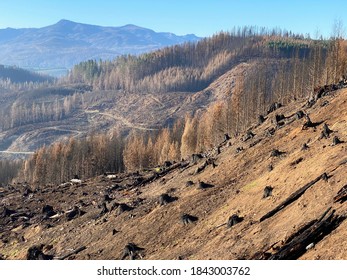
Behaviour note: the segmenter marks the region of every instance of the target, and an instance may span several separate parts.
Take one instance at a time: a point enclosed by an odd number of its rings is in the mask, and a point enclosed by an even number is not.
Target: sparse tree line
[[[70,96],[66,96],[61,98],[56,97],[53,101],[39,101],[33,100],[29,103],[28,101],[24,102],[20,100],[14,102],[11,106],[10,110],[6,110],[1,112],[3,116],[1,124],[3,130],[16,127],[28,124],[62,120],[66,118],[71,115],[74,111],[82,107],[83,98],[81,93],[77,93]]]
[[[22,176],[25,180],[40,183],[56,183],[68,180],[75,175],[85,178],[106,172],[115,172],[153,167],[166,161],[178,161],[195,153],[210,149],[222,141],[225,133],[237,136],[252,124],[260,114],[265,114],[272,102],[288,103],[292,100],[310,96],[316,87],[326,84],[335,83],[346,74],[347,52],[347,43],[339,37],[329,41],[316,41],[288,36],[280,37],[276,34],[267,37],[253,36],[242,36],[236,40],[233,35],[222,33],[202,43],[190,44],[169,48],[137,57],[122,57],[113,62],[87,62],[76,67],[69,76],[70,81],[85,82],[105,86],[106,77],[114,71],[121,71],[113,77],[119,81],[109,80],[111,87],[132,91],[132,82],[149,91],[155,88],[165,91],[166,85],[166,77],[171,75],[177,79],[173,84],[185,83],[195,89],[201,80],[194,80],[193,70],[200,65],[202,69],[200,73],[207,73],[205,81],[221,74],[221,68],[230,69],[229,57],[234,57],[238,51],[242,58],[248,53],[255,65],[252,70],[238,79],[235,86],[231,87],[228,96],[221,102],[213,104],[204,111],[186,116],[184,120],[178,120],[172,128],[165,128],[155,133],[131,133],[125,141],[119,134],[92,136],[83,140],[72,139],[66,144],[59,143],[49,147],[44,147],[37,151],[34,156],[25,163]],[[229,49],[231,42],[239,44],[240,48]],[[140,82],[147,78],[149,82],[146,86]],[[89,70],[79,71],[81,67]]]
[[[89,104],[101,103],[102,102],[108,103],[117,101],[113,91],[91,91],[90,88],[79,84],[77,87],[72,87],[61,85],[51,85],[44,87],[28,91],[7,93],[7,97],[3,97],[3,99],[11,99],[14,101],[10,102],[6,101],[9,105],[0,108],[0,129],[5,130],[18,127],[23,125],[50,122],[53,121],[60,121],[68,118],[88,108]],[[0,102],[3,102],[0,90],[0,92]]]
[[[0,129],[5,130],[29,124],[42,123],[46,122],[63,120],[72,116],[78,111],[83,110],[87,104],[108,98],[108,102],[112,100],[112,97],[108,93],[101,94],[97,92],[90,93],[90,87],[83,85],[76,85],[73,87],[66,85],[60,85],[50,84],[45,87],[40,87],[32,90],[28,90],[17,92],[6,92],[3,96],[0,92],[0,102],[8,103],[7,107],[3,105],[0,109],[0,116],[1,120],[0,125]]]
[[[0,65],[0,102],[6,102],[6,100],[13,100],[18,97],[27,95],[31,92],[48,88],[56,82],[54,78],[44,75],[12,66],[8,66]],[[57,100],[54,106],[48,102],[44,103],[32,102],[25,102],[15,101],[10,107],[3,106],[0,112],[0,116],[1,120],[0,125],[0,129],[6,129],[15,127],[19,125],[41,121],[44,119],[49,120],[54,119],[58,119],[58,116],[65,113],[57,107],[62,107]]]
[[[14,160],[16,161],[10,160],[0,160],[0,187],[9,183],[15,178],[17,177],[18,173],[21,169],[23,164],[23,161],[21,160]]]
[[[124,170],[123,163],[123,156],[124,144],[121,140],[122,138],[115,131],[106,135],[92,135],[84,139],[79,139],[72,138],[66,143],[56,143],[48,147],[42,147],[29,159],[25,161],[21,172],[18,177],[28,182],[33,182],[41,184],[59,183],[68,181],[76,176],[83,178],[87,178],[102,174],[105,172],[120,172]]]
[[[49,86],[52,83],[49,81],[38,82],[28,81],[19,83],[15,83],[9,78],[1,78],[0,76],[0,89],[4,90],[17,91],[17,92],[20,91],[32,90],[41,88]]]

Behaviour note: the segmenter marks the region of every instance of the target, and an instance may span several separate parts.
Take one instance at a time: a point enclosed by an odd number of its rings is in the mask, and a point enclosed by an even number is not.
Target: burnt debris
[[[323,121],[317,122],[312,122],[309,116],[307,115],[305,115],[305,118],[306,120],[302,127],[302,130],[305,130],[309,128],[315,128],[319,125],[323,123]]]
[[[282,151],[279,151],[278,149],[274,149],[272,150],[270,155],[272,156],[270,157],[280,157],[282,155],[286,153]]]
[[[12,215],[16,213],[16,211],[14,210],[12,210],[4,206],[5,207],[2,207],[0,214],[0,218],[10,217]]]
[[[107,202],[103,202],[101,206],[98,207],[102,209],[101,210],[96,217],[96,219],[97,219],[103,216],[110,211],[108,209],[106,203]]]
[[[297,159],[290,163],[290,166],[295,166],[302,162],[304,159],[305,158],[301,157]]]
[[[45,218],[48,218],[53,216],[57,214],[54,210],[52,206],[50,205],[46,205],[42,207],[42,214],[44,214]]]
[[[329,138],[331,133],[333,132],[328,126],[326,123],[324,123],[322,132],[321,133],[321,137],[319,138]]]
[[[194,182],[190,180],[186,182],[185,185],[186,187],[190,187],[190,186],[194,185]]]
[[[53,256],[51,255],[47,255],[42,251],[44,247],[44,245],[42,244],[38,245],[36,245],[32,246],[28,249],[26,259],[29,260],[52,260],[53,258]]]
[[[204,157],[203,156],[202,154],[192,154],[191,159],[192,163],[196,163],[197,162]]]
[[[304,112],[300,110],[301,111],[299,111],[295,113],[295,117],[297,120],[301,119],[305,116]]]
[[[247,131],[245,135],[242,137],[242,141],[245,142],[255,137],[255,135],[252,131],[248,130],[250,131]]]
[[[138,252],[144,250],[144,248],[142,248],[133,243],[129,243],[124,247],[123,252],[121,259],[122,260],[126,259],[127,257],[131,260],[135,260],[139,255],[142,259],[142,256]]]
[[[347,185],[345,185],[338,191],[337,195],[334,198],[334,202],[338,202],[342,203],[346,201],[347,199]]]
[[[302,151],[307,150],[309,149],[309,146],[305,143],[304,143],[301,148],[301,150],[304,150]]]
[[[131,207],[128,205],[124,203],[120,203],[117,208],[117,215],[119,215],[123,213],[124,212],[133,210],[133,207]]]
[[[265,119],[263,115],[259,115],[258,118],[258,125],[259,125],[265,122]]]
[[[262,199],[263,197],[263,199],[268,197],[272,195],[273,187],[269,186],[266,186],[264,189]]]
[[[301,256],[315,244],[316,244],[338,227],[345,219],[345,217],[335,215],[335,211],[328,208],[323,214],[320,218],[311,221],[301,227],[298,231],[293,234],[285,241],[283,245],[277,248],[275,253],[271,254],[271,253],[264,252],[258,255],[262,256],[262,259],[275,260],[296,260]]]
[[[178,199],[176,197],[171,196],[166,193],[160,195],[158,201],[160,206],[163,206],[176,200]]]
[[[278,126],[279,125],[281,121],[285,119],[285,116],[282,114],[278,115],[277,113],[275,116],[275,122]]]
[[[282,104],[278,102],[276,102],[272,104],[269,108],[267,112],[267,114],[271,114],[269,113],[273,112],[278,109],[282,107]]]
[[[67,220],[69,221],[73,219],[77,218],[85,214],[86,213],[79,208],[80,207],[74,206],[73,209],[66,211],[65,215]]]
[[[187,214],[186,213],[182,215],[181,218],[181,222],[185,225],[187,225],[195,222],[199,220],[198,219],[196,216],[191,216],[193,215]]]
[[[200,183],[199,181],[198,188],[199,189],[206,189],[214,187],[214,185],[212,184],[206,183],[202,181]]]
[[[345,142],[341,140],[336,136],[334,136],[332,146],[336,146],[336,145],[344,143]]]
[[[244,218],[242,217],[240,217],[236,214],[232,214],[234,215],[230,216],[227,222],[227,228],[230,228],[236,225],[237,224],[242,222]]]

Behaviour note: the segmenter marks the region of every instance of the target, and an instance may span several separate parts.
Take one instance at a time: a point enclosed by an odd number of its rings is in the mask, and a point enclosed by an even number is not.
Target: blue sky
[[[330,37],[334,20],[341,20],[346,26],[347,0],[275,0],[162,0],[0,0],[0,28],[12,27],[16,28],[27,27],[41,27],[53,24],[62,19],[66,19],[79,22],[105,26],[121,26],[127,24],[133,24],[159,31],[168,31],[181,35],[191,33],[201,36],[210,36],[222,30],[226,31],[230,30],[235,26],[255,25],[261,27],[278,27],[304,34],[310,33],[313,38],[317,32],[325,37]]]

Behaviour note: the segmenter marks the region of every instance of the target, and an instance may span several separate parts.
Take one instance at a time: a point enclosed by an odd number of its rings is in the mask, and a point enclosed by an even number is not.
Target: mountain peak
[[[165,33],[158,32],[132,24],[128,24],[120,27],[102,26],[80,23],[65,19],[61,19],[56,23],[42,28],[22,29],[0,29],[0,48],[7,50],[0,54],[0,63],[9,65],[13,65],[37,68],[43,67],[60,68],[70,68],[75,64],[88,59],[113,59],[117,56],[123,54],[137,54],[154,50],[163,47],[182,43],[188,41],[197,41],[199,37],[193,37],[177,36],[173,34],[169,36]],[[40,52],[32,46],[39,46]],[[56,54],[52,58],[52,53]]]
[[[63,19],[60,20],[55,24],[52,25],[75,25],[79,23],[77,23],[69,20]]]
[[[131,24],[127,24],[121,27],[122,28],[143,28],[136,25],[132,24]]]
[[[72,23],[73,21],[65,19],[62,19],[57,22],[58,24],[61,23]]]

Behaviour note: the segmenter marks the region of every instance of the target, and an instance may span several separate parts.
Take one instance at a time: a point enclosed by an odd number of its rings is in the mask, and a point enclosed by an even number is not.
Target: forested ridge
[[[60,143],[39,149],[25,164],[20,176],[24,180],[40,183],[56,183],[68,180],[75,175],[85,178],[106,172],[116,172],[156,166],[166,161],[178,161],[189,156],[193,153],[200,152],[210,149],[222,141],[225,133],[237,137],[249,127],[260,115],[264,115],[272,103],[277,102],[286,104],[296,99],[313,97],[316,88],[323,85],[337,83],[346,73],[346,42],[340,37],[334,37],[328,40],[315,40],[294,34],[253,28],[245,28],[227,32],[223,32],[197,42],[169,47],[150,53],[137,56],[122,56],[112,61],[100,61],[90,60],[76,65],[67,77],[59,81],[57,85],[66,85],[83,84],[92,88],[92,92],[96,90],[110,90],[120,91],[130,95],[134,93],[181,92],[214,92],[209,87],[212,82],[240,64],[248,65],[247,71],[241,73],[235,84],[225,86],[230,88],[221,101],[215,102],[205,109],[182,117],[171,127],[166,127],[159,131],[133,132],[124,140],[121,132],[103,134],[83,139],[73,139],[66,143]],[[61,100],[59,105],[63,108],[71,104],[81,104]],[[78,97],[83,98],[83,92],[72,94],[66,98]],[[64,118],[63,114],[51,118]]]
[[[112,61],[100,61],[90,60],[76,65],[68,76],[68,81],[73,83],[80,82],[87,83],[97,89],[120,89],[129,92],[148,92],[191,91],[195,92],[204,89],[215,79],[240,62],[256,59],[295,59],[299,60],[326,59],[328,51],[332,52],[334,47],[329,40],[312,40],[292,34],[258,29],[250,27],[236,30],[232,32],[222,32],[210,38],[206,38],[196,43],[188,43],[165,48],[158,51],[137,56],[122,56]]]

